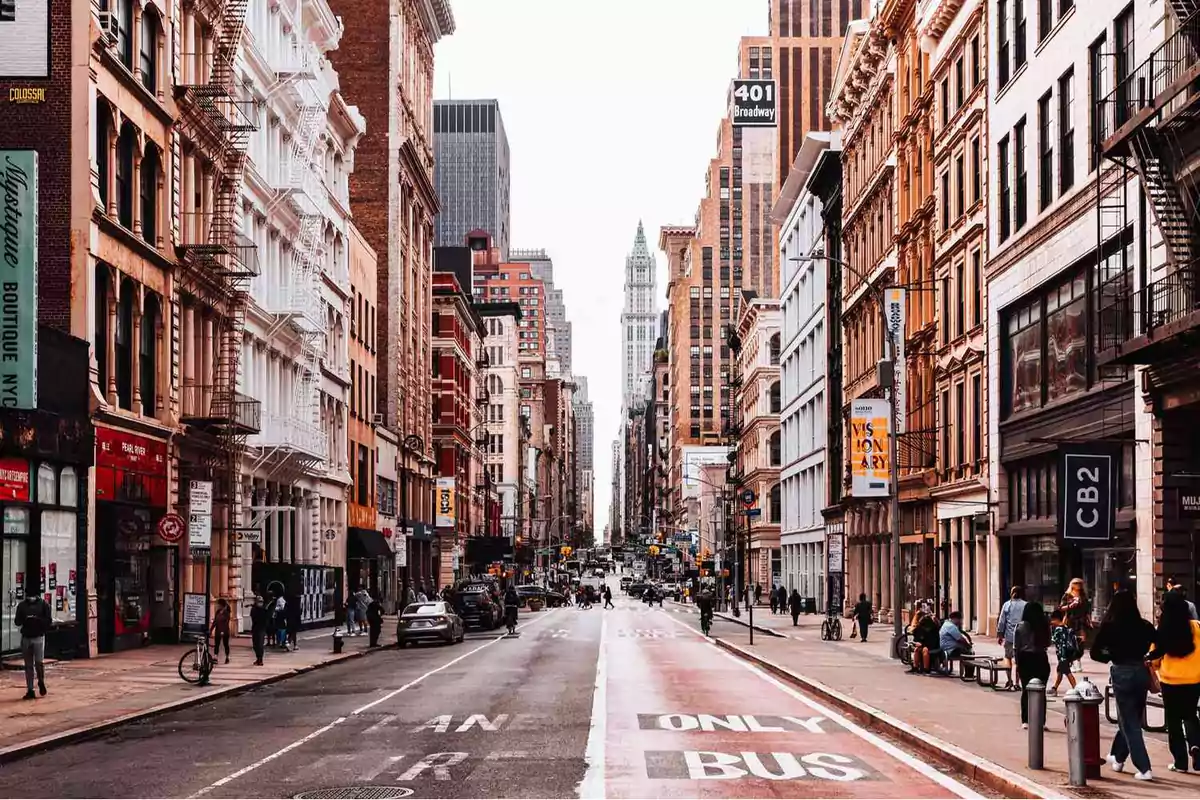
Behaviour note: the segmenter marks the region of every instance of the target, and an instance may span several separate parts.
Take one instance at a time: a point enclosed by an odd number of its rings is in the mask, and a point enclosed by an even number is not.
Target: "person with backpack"
[[[1013,684],[1013,671],[1015,663],[1015,653],[1014,646],[1016,629],[1022,620],[1026,603],[1024,585],[1014,585],[1010,591],[1010,598],[1003,604],[997,623],[997,634],[998,644],[1004,645],[1004,656],[1007,682],[1004,688],[1011,688]]]
[[[1017,628],[1014,639],[1014,649],[1018,679],[1023,687],[1036,678],[1044,683],[1048,680],[1050,671],[1049,661],[1046,652],[1051,642],[1051,635],[1044,609],[1040,602],[1033,601],[1025,604],[1020,622]],[[1020,704],[1022,728],[1028,729],[1028,693],[1022,690]]]
[[[15,608],[13,623],[19,628],[21,636],[20,640],[27,690],[23,700],[34,700],[37,696],[34,691],[34,679],[36,674],[38,692],[43,696],[47,694],[44,665],[45,639],[53,624],[50,606],[40,594],[28,594]]]
[[[1057,696],[1059,686],[1065,677],[1071,688],[1075,688],[1076,680],[1073,674],[1072,664],[1079,659],[1083,649],[1074,630],[1065,623],[1065,617],[1061,609],[1055,609],[1051,615],[1051,640],[1055,647],[1057,662],[1055,683],[1046,693],[1051,696]]]

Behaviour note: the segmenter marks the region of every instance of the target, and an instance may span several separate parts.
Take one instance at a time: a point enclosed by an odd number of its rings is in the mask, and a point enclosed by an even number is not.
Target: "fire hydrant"
[[[333,632],[333,654],[341,654],[344,646],[344,640],[340,628],[335,628]]]

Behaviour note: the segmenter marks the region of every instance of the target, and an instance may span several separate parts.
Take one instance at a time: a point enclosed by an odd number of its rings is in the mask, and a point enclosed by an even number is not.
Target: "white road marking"
[[[360,715],[364,712],[392,698],[438,673],[480,651],[489,647],[507,637],[502,634],[460,656],[425,673],[399,688],[353,711],[350,715],[341,717],[298,740],[263,758],[200,790],[190,797],[195,798],[201,797],[247,774],[320,736],[344,722],[351,717]],[[551,618],[555,612],[550,611],[538,619],[518,626],[518,632],[523,628],[532,626]]]
[[[961,798],[980,798],[979,794],[959,782],[853,722],[840,714],[773,677],[754,665],[716,646],[711,640],[694,631],[684,623],[671,618],[677,624],[688,629],[707,642],[723,656],[746,669],[763,680],[803,703],[845,729],[929,779]]]
[[[375,733],[388,725],[396,718],[396,715],[386,715],[377,722],[363,731],[363,735]]]
[[[606,698],[607,676],[607,656],[606,649],[607,615],[602,620],[589,733],[585,752],[586,772],[577,790],[580,797],[589,800],[603,800],[605,796],[605,750],[607,703]]]

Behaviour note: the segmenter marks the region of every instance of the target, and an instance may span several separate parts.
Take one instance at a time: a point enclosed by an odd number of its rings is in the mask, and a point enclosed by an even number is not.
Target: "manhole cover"
[[[357,787],[343,787],[313,790],[295,795],[295,800],[394,800],[411,796],[413,792],[411,788],[380,786],[361,786]]]

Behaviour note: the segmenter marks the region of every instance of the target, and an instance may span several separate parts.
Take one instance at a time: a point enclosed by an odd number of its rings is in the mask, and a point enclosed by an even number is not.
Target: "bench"
[[[1001,663],[1002,659],[990,656],[972,655],[958,658],[959,668],[958,675],[961,681],[966,682],[974,681],[981,687],[999,690],[1003,688],[998,685],[999,674],[1008,672]],[[985,682],[985,673],[988,677]]]
[[[1105,687],[1104,704],[1104,710],[1105,716],[1108,722],[1115,725],[1118,721],[1117,717],[1112,713],[1110,701],[1115,698],[1111,684]],[[1161,725],[1151,725],[1144,715],[1142,722],[1142,727],[1145,731],[1159,733],[1166,732],[1166,727],[1165,722]],[[1163,703],[1160,695],[1151,695],[1147,694],[1147,709],[1151,707],[1163,709]]]

